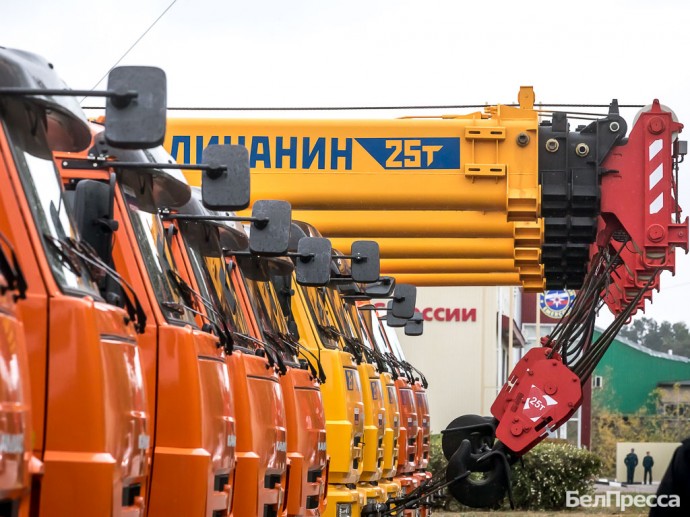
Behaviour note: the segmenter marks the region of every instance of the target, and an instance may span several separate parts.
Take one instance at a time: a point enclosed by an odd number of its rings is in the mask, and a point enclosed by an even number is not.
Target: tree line
[[[685,322],[672,323],[665,321],[660,323],[651,318],[643,317],[635,320],[622,328],[619,334],[625,338],[638,343],[658,352],[668,353],[670,351],[675,355],[690,357],[690,330]]]

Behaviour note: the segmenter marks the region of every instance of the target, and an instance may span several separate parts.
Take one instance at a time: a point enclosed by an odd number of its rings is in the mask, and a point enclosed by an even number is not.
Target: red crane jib
[[[615,250],[622,249],[621,236],[627,234],[630,239],[619,255],[624,267],[618,268],[604,297],[607,304],[614,314],[618,314],[658,269],[675,272],[675,247],[680,247],[687,252],[689,247],[689,224],[687,216],[683,222],[675,217],[681,212],[674,195],[676,187],[673,168],[675,153],[674,142],[684,125],[674,120],[673,113],[665,110],[656,99],[648,110],[641,112],[630,134],[626,144],[617,146],[611,151],[603,164],[601,211],[597,244],[599,248],[610,246]],[[651,298],[651,291],[639,301],[638,308],[642,308],[646,300]],[[659,283],[657,278],[649,287],[658,290]]]

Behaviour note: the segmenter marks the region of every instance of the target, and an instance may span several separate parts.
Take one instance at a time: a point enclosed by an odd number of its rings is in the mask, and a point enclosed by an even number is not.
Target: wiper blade
[[[266,342],[243,333],[234,331],[230,333],[233,336],[238,336],[244,338],[245,340],[253,342],[262,346],[266,353],[266,356],[270,367],[274,367],[277,365],[280,374],[284,376],[287,372],[287,367],[276,348]]]
[[[422,384],[425,389],[428,388],[428,384],[427,380],[422,372],[407,361],[404,361],[404,364],[409,368],[415,372],[419,374]]]
[[[82,277],[83,273],[81,269],[75,262],[75,258],[68,251],[62,247],[63,242],[49,234],[45,233],[43,235],[46,241],[57,255],[60,262],[68,268],[72,273],[78,277]]]
[[[185,311],[190,308],[178,302],[165,301],[160,304],[172,312],[173,312],[181,316],[185,314]]]
[[[298,349],[310,355],[315,360],[318,367],[318,372],[308,359],[307,362],[312,370],[313,376],[318,379],[321,384],[326,383],[326,376],[320,358],[309,349],[294,339],[291,335],[278,332],[278,336],[293,347],[294,347],[296,354]]]
[[[189,311],[207,320],[214,328],[221,341],[220,345],[227,348],[228,353],[232,353],[232,337],[226,323],[223,315],[211,301],[206,298],[194,289],[175,270],[167,269],[168,275],[181,294],[184,293],[183,297],[189,297],[190,303],[186,304]],[[220,324],[214,321],[206,315],[196,309],[192,296],[200,302],[207,310],[215,315]]]
[[[132,322],[137,333],[144,333],[147,319],[146,314],[133,287],[116,271],[109,266],[100,258],[95,250],[87,243],[69,238],[62,240],[57,239],[48,234],[43,235],[49,243],[65,257],[69,257],[70,254],[79,259],[96,278],[100,276],[109,276],[122,287],[123,301],[129,317]]]

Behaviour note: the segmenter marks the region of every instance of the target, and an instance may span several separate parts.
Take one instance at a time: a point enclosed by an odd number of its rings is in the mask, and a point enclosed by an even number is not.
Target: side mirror
[[[396,328],[405,327],[408,321],[407,318],[396,317],[393,313],[394,300],[390,300],[387,305],[386,322],[388,326]]]
[[[113,232],[117,230],[118,225],[113,216],[115,191],[114,186],[114,174],[110,183],[86,179],[79,182],[75,187],[73,206],[73,213],[75,224],[78,229],[83,240],[93,247],[99,258],[110,264],[113,238]]]
[[[162,145],[165,135],[166,123],[167,89],[165,73],[157,67],[123,66],[112,69],[108,78],[108,90],[117,94],[106,98],[106,115],[105,138],[109,145],[126,149],[148,149]]]
[[[419,336],[423,334],[423,327],[424,321],[421,312],[415,310],[415,313],[411,319],[406,322],[405,327],[405,335],[410,336]]]
[[[393,298],[391,311],[392,315],[398,318],[409,319],[414,315],[416,302],[416,287],[409,284],[397,284]]]
[[[364,291],[366,295],[372,298],[386,298],[391,297],[395,287],[395,278],[388,276],[382,276],[375,282],[365,287]]]
[[[300,285],[311,286],[323,286],[329,283],[330,277],[330,268],[332,248],[330,240],[325,238],[313,237],[305,237],[300,240],[298,244],[296,267],[296,280]]]
[[[291,206],[287,201],[265,200],[255,201],[252,213],[249,248],[252,253],[271,256],[285,255],[288,251],[291,217]]]
[[[370,283],[378,280],[380,273],[380,263],[379,246],[376,241],[354,241],[351,247],[351,272],[353,280],[360,283]]]
[[[221,211],[230,211],[241,210],[248,207],[250,202],[250,177],[249,154],[245,146],[234,145],[210,145],[203,150],[202,162],[212,168],[202,172],[201,190],[203,203],[206,208]]]

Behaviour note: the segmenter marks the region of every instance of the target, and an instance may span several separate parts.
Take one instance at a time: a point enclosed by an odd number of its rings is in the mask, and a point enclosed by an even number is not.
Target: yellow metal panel
[[[505,212],[436,211],[371,210],[336,211],[332,210],[293,210],[293,219],[311,223],[326,237],[359,237],[365,235],[371,238],[388,237],[502,237],[509,238],[518,233],[517,227],[507,221]]]
[[[520,248],[533,247],[540,248],[543,242],[544,233],[543,224],[543,218],[538,222],[516,222],[514,225],[514,231],[513,235],[515,240],[516,247]]]
[[[400,273],[484,273],[501,272],[514,273],[518,272],[512,259],[406,259],[385,259],[381,260],[381,270],[382,274],[390,274],[395,276]]]
[[[420,274],[395,274],[396,282],[403,283],[407,283],[421,287],[426,286],[516,286],[521,285],[518,273],[492,273],[482,274],[478,273],[474,274],[470,273],[466,274]]]
[[[506,238],[446,239],[441,238],[433,239],[418,238],[414,239],[379,238],[375,240],[379,243],[381,258],[474,258],[478,259],[491,258],[514,258],[515,248],[513,239]],[[334,248],[340,250],[349,250],[354,239],[348,238],[333,238],[332,243]]]

